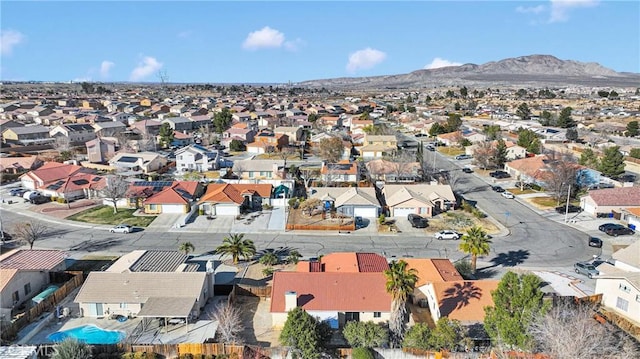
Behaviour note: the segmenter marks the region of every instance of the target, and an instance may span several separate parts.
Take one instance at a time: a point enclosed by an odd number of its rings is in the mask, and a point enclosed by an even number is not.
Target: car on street
[[[515,198],[514,194],[510,193],[512,192],[505,191],[501,193],[502,196],[508,199],[513,199]]]
[[[627,227],[621,226],[622,227],[618,227],[608,228],[605,232],[607,235],[616,237],[620,235],[632,235],[635,233],[632,229]]]
[[[430,151],[434,151],[436,150],[434,146],[432,145],[427,145],[425,148]]]
[[[120,224],[110,229],[110,232],[113,233],[130,233],[133,231],[133,227],[127,224]]]
[[[413,228],[425,228],[429,225],[427,219],[423,217],[416,214],[409,214],[407,218],[408,220],[411,224]]]
[[[568,207],[568,213],[577,213],[582,211],[582,209],[580,206],[572,205],[570,204]],[[565,206],[559,206],[555,208],[555,211],[560,214],[564,214],[567,213],[567,207]]]
[[[601,248],[603,244],[603,241],[599,238],[590,236],[589,238],[588,245],[591,247]]]
[[[471,173],[473,173],[473,170],[472,169],[468,167],[464,167],[462,170],[462,172],[470,174]]]
[[[490,176],[497,179],[502,179],[511,177],[510,174],[504,171],[494,171],[489,173]]]
[[[10,190],[10,195],[13,196],[22,196],[27,190],[23,188],[15,188]]]
[[[463,154],[455,156],[455,159],[458,160],[462,160],[471,159],[472,157],[471,155]]]
[[[612,228],[625,228],[623,225],[615,223],[605,223],[601,225],[598,228],[600,231],[605,232],[609,229]]]
[[[442,230],[436,233],[435,232],[434,237],[439,240],[456,240],[460,238],[461,237],[460,233],[457,232],[452,230]]]
[[[500,193],[505,192],[504,188],[500,187],[502,186],[491,186],[491,189],[496,192]]]
[[[593,264],[586,262],[578,262],[574,264],[574,269],[576,273],[585,275],[589,278],[593,278],[595,276],[599,275],[599,272]]]

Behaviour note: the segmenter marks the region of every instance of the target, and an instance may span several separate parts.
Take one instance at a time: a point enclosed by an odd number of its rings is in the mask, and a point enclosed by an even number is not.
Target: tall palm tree
[[[194,251],[195,250],[195,246],[190,242],[182,242],[179,247],[179,251],[184,252],[187,257],[189,253]]]
[[[477,255],[485,255],[489,254],[490,249],[489,245],[491,242],[485,231],[479,226],[474,226],[468,230],[466,234],[462,236],[460,246],[459,244],[459,249],[465,253],[471,254],[471,269],[472,273],[476,273]]]
[[[407,264],[404,260],[397,261],[393,260],[390,264],[388,269],[383,272],[386,278],[386,291],[392,295],[392,308],[391,319],[389,324],[390,334],[390,342],[393,347],[399,347],[403,341],[404,335],[406,329],[405,324],[405,320],[407,311],[406,304],[409,295],[412,294],[416,283],[418,279],[416,270],[407,268]]]
[[[256,252],[256,248],[253,241],[248,239],[244,239],[244,234],[239,233],[235,233],[223,238],[223,242],[220,246],[215,249],[215,254],[220,254],[224,256],[231,256],[234,264],[238,263],[239,258],[248,259],[252,257]]]

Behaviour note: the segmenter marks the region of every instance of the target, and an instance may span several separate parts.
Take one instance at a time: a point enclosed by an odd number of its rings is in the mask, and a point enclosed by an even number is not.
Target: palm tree
[[[489,254],[490,249],[489,245],[491,242],[485,231],[480,226],[474,226],[468,230],[466,234],[462,236],[460,246],[459,244],[459,249],[465,253],[471,254],[471,271],[475,274],[478,255],[485,255]]]
[[[90,346],[73,338],[67,338],[55,346],[55,350],[51,358],[54,359],[87,359],[92,357],[92,350]]]
[[[259,259],[259,263],[260,263],[267,266],[272,266],[277,264],[279,260],[278,256],[272,251],[268,251],[263,254]]]
[[[237,264],[240,257],[246,260],[252,257],[256,253],[256,249],[253,241],[248,239],[244,239],[244,234],[236,233],[223,238],[223,242],[220,246],[215,249],[215,254],[220,254],[224,256],[228,255],[232,257],[234,264]]]
[[[383,272],[386,278],[386,291],[392,295],[392,308],[391,319],[389,324],[390,336],[390,343],[392,347],[399,347],[403,340],[405,331],[405,319],[407,310],[406,303],[409,296],[413,291],[418,278],[415,269],[408,269],[406,262],[402,260],[398,261],[393,260],[390,264],[388,269]]]
[[[189,253],[194,251],[195,250],[195,246],[190,242],[182,242],[179,247],[179,251],[184,252],[187,257]]]
[[[291,250],[288,255],[286,259],[286,262],[290,264],[297,264],[302,256],[297,250]]]

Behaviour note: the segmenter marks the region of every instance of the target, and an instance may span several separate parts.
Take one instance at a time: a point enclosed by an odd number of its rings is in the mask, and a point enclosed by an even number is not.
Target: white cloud
[[[112,62],[107,60],[103,60],[100,67],[100,73],[101,77],[105,78],[109,76],[109,73],[111,69],[115,66],[115,63]]]
[[[295,52],[296,51],[301,47],[305,45],[305,43],[302,39],[298,38],[292,41],[285,41],[284,46],[285,49],[289,51]]]
[[[540,5],[536,6],[531,6],[529,7],[519,6],[516,8],[516,12],[521,13],[525,13],[539,14],[545,10],[545,6],[543,5]]]
[[[130,77],[130,81],[138,81],[143,79],[156,72],[162,68],[163,64],[157,61],[154,57],[146,56],[139,62],[137,67],[132,70]]]
[[[249,33],[247,37],[244,41],[242,45],[243,48],[249,50],[256,50],[262,48],[278,48],[282,46],[285,42],[285,35],[281,32],[266,26],[260,30]]]
[[[370,48],[365,49],[359,50],[349,55],[349,59],[348,63],[346,67],[347,71],[351,73],[358,71],[358,70],[369,69],[380,63],[384,61],[387,55],[382,51]]]
[[[452,66],[460,66],[463,64],[461,63],[453,62],[448,60],[437,57],[433,59],[433,61],[429,64],[425,65],[424,69],[433,69]]]
[[[12,30],[0,30],[0,55],[11,55],[12,51],[15,46],[21,44],[25,39],[26,41],[26,36],[18,31]]]
[[[549,22],[553,23],[556,22],[563,22],[568,20],[570,11],[576,8],[584,8],[597,6],[599,4],[599,0],[550,0],[551,4],[551,10]]]

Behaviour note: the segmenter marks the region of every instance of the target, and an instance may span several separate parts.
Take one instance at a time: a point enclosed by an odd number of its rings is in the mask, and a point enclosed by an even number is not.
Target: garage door
[[[359,216],[365,218],[376,218],[378,217],[378,213],[377,208],[373,207],[374,208],[368,207],[364,207],[360,208],[354,208],[354,216]]]
[[[163,206],[162,204],[162,213],[171,213],[176,214],[181,213],[185,213],[185,209],[184,205],[168,205],[164,204]]]
[[[409,214],[416,213],[416,209],[412,207],[410,208],[394,208],[393,211],[393,217],[405,217],[405,219],[408,215]]]
[[[593,215],[595,215],[595,206],[592,204],[585,201],[583,203],[584,207],[583,208],[584,212]]]
[[[214,211],[215,209],[215,215],[232,215],[234,216],[239,214],[239,211],[237,206],[216,205]]]

